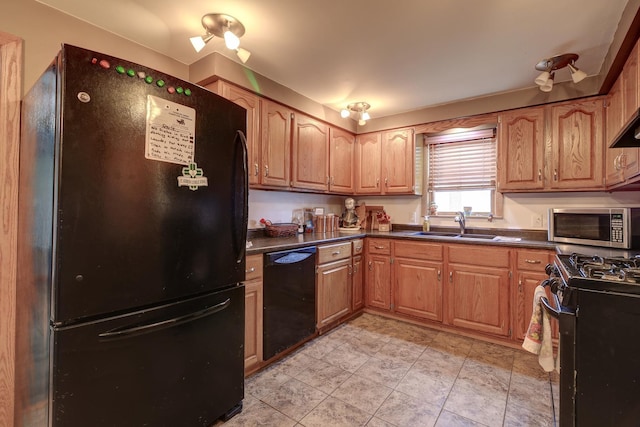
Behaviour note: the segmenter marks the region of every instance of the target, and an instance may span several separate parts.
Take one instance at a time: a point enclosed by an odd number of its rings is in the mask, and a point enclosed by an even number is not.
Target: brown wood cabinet
[[[632,51],[625,64],[622,72],[612,87],[608,95],[605,112],[606,122],[606,139],[605,143],[606,157],[606,187],[615,187],[635,179],[640,175],[640,148],[631,147],[627,148],[608,148],[618,133],[629,121],[640,106],[640,86],[639,82],[640,74],[638,67],[639,55],[639,44],[637,43]]]
[[[260,141],[260,100],[258,96],[253,93],[221,80],[218,80],[207,87],[218,94],[231,101],[241,106],[247,110],[247,126],[246,131],[248,162],[248,169],[249,185],[260,184],[261,146]]]
[[[516,265],[516,280],[517,286],[513,287],[513,296],[512,300],[514,305],[513,338],[517,340],[523,340],[526,334],[532,314],[533,308],[533,299],[535,288],[549,277],[545,270],[546,265],[552,262],[554,251],[526,249],[515,249]],[[556,337],[557,339],[557,328],[555,328]]]
[[[366,255],[367,268],[365,274],[365,306],[387,311],[391,310],[391,241],[387,239],[368,238]]]
[[[596,189],[604,189],[603,155],[604,151],[603,138],[603,98],[594,98],[581,101],[555,104],[550,107],[551,125],[551,145],[550,156],[551,172],[549,187],[553,189],[577,190]]]
[[[448,257],[448,276],[444,292],[447,308],[445,318],[447,324],[454,326],[491,334],[508,337],[510,327],[509,305],[510,273],[510,249],[495,247],[479,247],[475,245],[453,245],[447,245]]]
[[[263,260],[262,255],[252,255],[246,257],[245,305],[245,338],[244,363],[245,375],[251,372],[259,367],[263,360]]]
[[[391,131],[387,131],[358,135],[356,139],[356,193],[361,194],[415,194],[415,153],[416,149],[413,128],[405,128]]]
[[[317,328],[320,330],[336,322],[351,313],[352,299],[352,277],[351,242],[337,243],[318,247],[318,265],[316,273]]]
[[[357,239],[352,241],[352,252],[353,256],[352,261],[352,285],[353,289],[352,296],[352,311],[354,312],[363,308],[365,304],[364,297],[364,239]]]
[[[605,185],[604,160],[604,104],[602,96],[583,100],[559,103],[548,106],[528,108],[501,113],[499,117],[500,129],[498,144],[498,189],[505,192],[516,191],[568,191],[603,190]]]
[[[393,288],[393,311],[415,317],[437,321],[442,321],[442,276],[444,271],[443,256],[443,245],[430,243],[393,241],[393,262],[392,266]]]
[[[519,190],[544,190],[544,124],[545,112],[544,107],[535,107],[509,111],[499,115],[498,170],[499,180],[498,187],[500,191]]]
[[[355,190],[355,176],[354,172],[355,156],[355,136],[352,134],[343,130],[331,127],[330,132],[329,159],[329,192],[336,193],[353,194]]]
[[[329,126],[326,124],[303,114],[296,113],[294,123],[294,129],[292,145],[292,177],[291,186],[297,188],[309,189],[324,192],[329,189]]]
[[[292,110],[282,105],[262,98],[260,103],[261,113],[261,156],[263,167],[261,179],[261,183],[268,186],[281,187],[290,187],[290,170],[291,138],[293,114]]]

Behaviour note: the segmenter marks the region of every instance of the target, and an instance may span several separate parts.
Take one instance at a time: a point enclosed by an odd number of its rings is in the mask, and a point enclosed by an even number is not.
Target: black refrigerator
[[[199,86],[122,59],[64,44],[59,54],[23,100],[20,167],[16,366],[16,425],[85,426],[206,426],[240,411],[243,397],[245,247],[247,229],[246,110]]]

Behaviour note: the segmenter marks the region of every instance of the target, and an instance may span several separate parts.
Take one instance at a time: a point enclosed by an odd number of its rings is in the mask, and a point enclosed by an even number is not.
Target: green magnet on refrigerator
[[[190,89],[185,89],[184,93],[186,96],[190,96],[192,92],[191,91]]]
[[[156,84],[159,87],[164,87],[165,85],[165,81],[161,79],[157,81]]]
[[[126,73],[125,72],[125,68],[123,66],[117,65],[119,66],[116,66],[115,70],[120,74]]]
[[[181,87],[177,87],[176,90],[176,91],[178,94],[182,94],[184,91],[185,90]]]
[[[127,75],[131,77],[133,77],[137,74],[136,73],[134,70],[130,69],[128,70],[127,71]]]
[[[151,84],[153,82],[153,78],[150,76],[146,76],[144,79],[144,80],[147,84]]]

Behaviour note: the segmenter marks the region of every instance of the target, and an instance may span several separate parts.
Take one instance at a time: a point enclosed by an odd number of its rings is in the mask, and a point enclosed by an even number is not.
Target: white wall
[[[504,219],[495,219],[491,223],[484,219],[469,218],[466,225],[471,228],[485,228],[547,230],[548,208],[569,207],[592,207],[611,206],[640,207],[640,191],[611,193],[601,192],[584,192],[517,194],[504,195]],[[260,218],[270,219],[275,222],[290,222],[292,209],[307,207],[324,206],[327,213],[341,214],[346,196],[330,196],[288,192],[251,190],[249,196],[249,228],[257,228]],[[382,205],[392,218],[392,223],[403,224],[421,224],[421,200],[419,196],[393,196],[387,197],[355,196],[356,202],[363,202],[367,205]],[[452,218],[436,218],[430,219],[433,226],[457,227]],[[542,222],[538,222],[541,216]]]

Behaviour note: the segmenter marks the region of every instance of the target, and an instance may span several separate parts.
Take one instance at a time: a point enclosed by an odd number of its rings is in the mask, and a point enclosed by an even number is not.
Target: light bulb
[[[224,38],[227,48],[234,50],[238,48],[240,43],[240,41],[238,37],[229,30],[224,31]]]
[[[362,115],[362,119],[365,120],[365,121],[370,119],[370,115],[365,110]]]
[[[584,71],[580,70],[576,67],[571,64],[568,65],[568,66],[570,70],[572,79],[574,83],[577,83],[581,81],[588,76],[587,75]]]
[[[191,37],[190,40],[196,52],[200,52],[205,46],[206,44],[202,36],[198,36],[194,37]]]
[[[348,118],[350,114],[350,112],[346,109],[342,109],[340,113],[341,117],[344,118]]]
[[[535,83],[540,86],[542,86],[546,84],[549,78],[550,74],[548,71],[544,71],[535,79]]]
[[[540,86],[540,90],[544,92],[551,92],[554,82],[554,73],[551,73],[551,74],[547,80],[544,84],[545,85]]]
[[[361,118],[358,122],[358,125],[363,126],[366,124],[366,120],[362,119]]]

